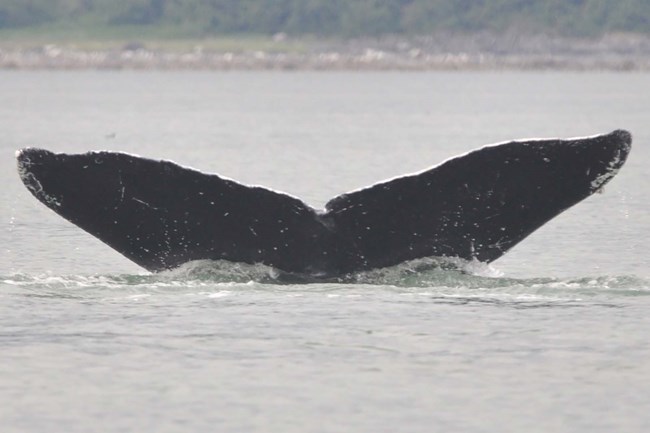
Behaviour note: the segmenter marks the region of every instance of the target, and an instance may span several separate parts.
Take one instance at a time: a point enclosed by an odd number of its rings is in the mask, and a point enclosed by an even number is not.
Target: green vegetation
[[[0,48],[13,48],[41,46],[53,43],[67,47],[86,51],[114,49],[134,42],[141,43],[148,48],[172,52],[189,52],[199,45],[203,50],[222,52],[251,52],[255,51],[293,53],[305,52],[309,38],[274,40],[270,35],[258,34],[198,34],[182,27],[167,24],[151,25],[109,25],[84,17],[73,22],[69,21],[54,22],[30,26],[0,28]]]
[[[283,32],[292,35],[307,35],[349,37],[389,34],[421,34],[441,31],[448,32],[506,31],[512,29],[524,33],[550,32],[568,36],[595,36],[608,32],[633,32],[650,33],[650,1],[646,0],[0,0],[0,35],[3,40],[30,35],[66,38],[123,39],[132,34],[158,39],[201,38],[218,35],[270,35]]]

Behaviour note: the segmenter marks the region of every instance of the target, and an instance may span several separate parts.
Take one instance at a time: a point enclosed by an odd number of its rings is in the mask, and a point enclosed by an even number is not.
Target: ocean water
[[[22,72],[0,72],[0,182],[0,431],[5,432],[177,432],[200,431],[247,432],[494,432],[644,432],[650,430],[650,184],[646,169],[650,156],[650,75],[629,73],[526,73]],[[491,265],[467,263],[459,270],[427,269],[411,264],[366,273],[339,284],[276,284],[268,267],[199,262],[168,272],[149,274],[38,203],[21,184],[15,169],[14,150],[31,145],[69,153],[108,148],[163,159],[293,194],[318,208],[335,195],[405,173],[417,171],[484,144],[529,137],[571,137],[607,132],[621,127],[632,131],[634,141],[629,161],[604,190],[557,217]]]

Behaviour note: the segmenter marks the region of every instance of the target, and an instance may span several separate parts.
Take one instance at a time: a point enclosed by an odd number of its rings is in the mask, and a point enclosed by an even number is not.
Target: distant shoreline
[[[572,71],[650,71],[650,36],[634,34],[610,34],[597,39],[571,39],[538,35],[534,36],[478,34],[470,35],[435,35],[409,38],[390,37],[341,41],[329,40],[289,40],[286,35],[281,34],[255,43],[243,39],[225,44],[216,39],[209,40],[105,41],[49,42],[24,40],[0,45],[0,69],[39,70],[266,70],[399,71],[507,70]]]

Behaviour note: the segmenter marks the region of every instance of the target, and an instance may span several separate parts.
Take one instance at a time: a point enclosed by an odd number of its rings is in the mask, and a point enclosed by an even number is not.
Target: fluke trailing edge
[[[20,178],[35,197],[48,207],[146,269],[156,271],[173,268],[191,260],[208,259],[265,264],[285,272],[317,277],[338,276],[369,269],[391,266],[407,260],[437,256],[492,262],[555,216],[597,191],[616,174],[626,160],[631,147],[631,135],[627,131],[617,130],[608,134],[583,138],[516,141],[487,146],[455,158],[422,172],[390,180],[333,198],[320,212],[296,198],[260,187],[246,186],[213,174],[207,174],[166,161],[158,161],[120,153],[102,151],[82,154],[56,154],[42,149],[28,148],[17,153]]]

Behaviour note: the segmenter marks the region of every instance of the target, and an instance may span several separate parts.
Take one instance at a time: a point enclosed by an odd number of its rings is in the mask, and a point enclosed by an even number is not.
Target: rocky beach
[[[580,39],[541,35],[525,35],[510,33],[498,35],[487,33],[464,35],[441,34],[415,37],[390,36],[347,40],[323,39],[294,39],[281,32],[258,44],[245,43],[226,46],[217,39],[170,41],[133,40],[125,41],[103,41],[93,44],[86,41],[26,41],[0,42],[0,69],[33,69],[72,70],[84,69],[177,70],[394,70],[415,71],[438,70],[557,70],[650,71],[650,36],[638,34],[609,34],[593,39]]]

